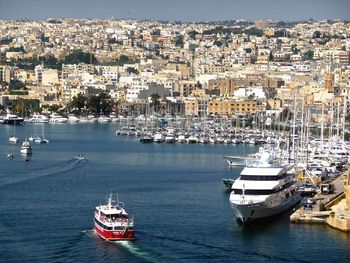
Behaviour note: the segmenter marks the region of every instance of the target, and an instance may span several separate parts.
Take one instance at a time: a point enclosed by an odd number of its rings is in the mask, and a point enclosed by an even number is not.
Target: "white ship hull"
[[[256,203],[244,203],[240,204],[231,202],[231,205],[235,213],[237,218],[244,224],[251,221],[271,217],[280,214],[288,210],[299,202],[301,197],[299,193],[297,193],[292,196],[284,200],[284,202],[280,203],[275,206],[267,206],[266,202]]]

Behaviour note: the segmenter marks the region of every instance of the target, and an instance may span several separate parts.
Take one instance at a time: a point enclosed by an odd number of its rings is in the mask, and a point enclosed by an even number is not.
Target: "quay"
[[[348,169],[343,175],[337,178],[329,184],[334,186],[331,194],[326,194],[322,192],[314,196],[311,200],[315,200],[315,203],[309,206],[307,204],[296,210],[290,217],[291,223],[307,223],[326,224],[332,227],[346,232],[350,232],[350,170]]]

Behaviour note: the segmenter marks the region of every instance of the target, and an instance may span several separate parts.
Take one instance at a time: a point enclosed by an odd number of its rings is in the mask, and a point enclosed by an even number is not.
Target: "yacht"
[[[72,123],[80,122],[79,121],[80,119],[76,116],[73,114],[69,114],[68,117],[68,121]]]
[[[97,119],[98,122],[101,123],[106,123],[111,122],[112,119],[109,117],[104,115],[100,115]]]
[[[60,115],[56,113],[54,113],[49,116],[51,117],[49,121],[51,122],[49,123],[66,123],[68,122],[68,118],[63,117]]]
[[[246,166],[242,171],[239,178],[232,184],[230,199],[231,205],[237,217],[243,224],[255,220],[273,216],[281,213],[289,209],[299,202],[301,198],[300,194],[297,190],[298,184],[295,179],[295,175],[292,171],[293,165],[289,164],[281,165],[275,162],[273,152],[265,151],[260,154],[259,159],[255,160],[246,161]]]
[[[174,134],[169,133],[169,134],[166,135],[165,139],[164,139],[166,143],[175,143],[176,139],[175,141],[175,138]]]
[[[45,115],[37,114],[36,113],[32,115],[27,121],[29,123],[48,123],[49,121],[49,120]]]
[[[165,142],[164,141],[164,137],[162,133],[156,133],[154,137],[154,142],[159,143]]]
[[[179,134],[176,139],[177,142],[180,143],[185,143],[186,142],[186,138],[183,134]]]
[[[15,125],[22,124],[24,120],[24,118],[21,118],[14,114],[8,113],[7,114],[3,119],[3,123],[6,124],[10,124]]]

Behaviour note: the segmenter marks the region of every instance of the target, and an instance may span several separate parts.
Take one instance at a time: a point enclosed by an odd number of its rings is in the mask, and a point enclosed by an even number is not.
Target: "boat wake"
[[[136,241],[113,241],[113,243],[118,245],[124,248],[134,255],[148,262],[157,262],[157,261],[149,252],[145,251],[134,242]]]
[[[35,169],[35,171],[25,172],[17,172],[14,177],[13,175],[6,176],[6,178],[4,181],[0,182],[0,188],[2,188],[6,186],[27,182],[50,176],[54,176],[60,174],[69,172],[82,166],[87,162],[89,161],[85,160],[78,160],[73,159],[65,161],[64,161],[49,167],[46,167],[42,169]]]
[[[158,262],[151,254],[143,249],[134,242],[136,241],[105,241],[118,246],[121,247],[126,250],[130,253],[146,262],[154,262],[154,263]],[[100,238],[93,228],[88,230],[84,230],[80,232],[83,234],[89,237],[93,237]]]
[[[253,251],[245,251],[234,248],[234,249],[217,246],[201,242],[193,240],[188,240],[169,237],[162,236],[158,235],[151,235],[147,233],[143,232],[141,233],[144,235],[146,235],[150,237],[166,240],[172,241],[177,243],[181,243],[193,245],[200,247],[207,248],[205,249],[217,250],[227,252],[232,252],[237,253],[243,255],[251,255],[267,259],[273,261],[277,261],[275,260],[286,262],[294,262],[311,263],[310,261],[298,259],[296,258],[287,257],[283,257],[271,255],[260,253]]]

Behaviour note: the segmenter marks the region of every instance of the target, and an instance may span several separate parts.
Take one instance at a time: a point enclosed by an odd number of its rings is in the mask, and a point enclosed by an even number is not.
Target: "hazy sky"
[[[69,18],[123,18],[150,19],[192,21],[212,21],[236,19],[244,19],[248,20],[263,19],[269,18],[279,20],[299,20],[312,18],[315,19],[332,19],[337,18],[350,20],[350,0],[0,0],[0,19],[20,19],[24,18],[33,19],[60,18],[66,17]]]

